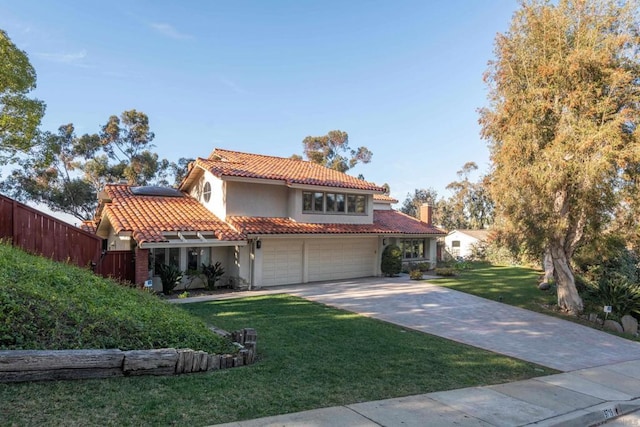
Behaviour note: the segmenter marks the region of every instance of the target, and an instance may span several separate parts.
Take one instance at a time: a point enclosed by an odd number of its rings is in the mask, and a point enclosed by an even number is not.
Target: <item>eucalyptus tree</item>
[[[624,200],[634,202],[638,191],[637,181],[640,161],[640,43],[637,0],[523,0],[506,33],[497,35],[495,43],[495,59],[491,61],[485,77],[489,87],[489,105],[481,111],[482,135],[488,140],[493,167],[490,178],[490,190],[497,212],[523,243],[542,254],[546,247],[550,252],[557,282],[558,306],[571,313],[579,313],[584,307],[576,288],[571,263],[574,253],[586,237],[601,230]]]

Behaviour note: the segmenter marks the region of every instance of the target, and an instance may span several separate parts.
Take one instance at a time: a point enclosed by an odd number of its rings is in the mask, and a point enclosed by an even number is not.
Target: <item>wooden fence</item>
[[[99,274],[105,277],[110,277],[122,281],[135,282],[135,257],[133,251],[108,251],[103,253],[103,255],[98,263],[95,270],[96,274]]]
[[[47,257],[57,262],[67,262],[83,267],[91,268],[98,274],[116,279],[133,281],[134,265],[133,252],[122,253],[120,250],[112,254],[108,252],[103,254],[101,238],[0,194],[0,239],[8,239],[14,245],[30,253]]]

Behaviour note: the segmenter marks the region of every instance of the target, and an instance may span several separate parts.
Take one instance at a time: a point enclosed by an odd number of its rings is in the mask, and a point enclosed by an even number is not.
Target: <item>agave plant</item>
[[[159,273],[162,283],[163,289],[163,293],[167,295],[172,293],[173,289],[181,282],[183,277],[183,272],[176,266],[167,264],[163,264],[159,266]]]

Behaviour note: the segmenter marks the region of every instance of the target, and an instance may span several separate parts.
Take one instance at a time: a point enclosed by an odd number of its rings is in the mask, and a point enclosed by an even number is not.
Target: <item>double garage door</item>
[[[263,268],[262,286],[269,286],[298,283],[366,277],[374,275],[377,261],[377,238],[342,238],[340,239],[308,239],[304,241],[300,239],[274,240],[264,240],[262,247],[263,253],[262,269]]]

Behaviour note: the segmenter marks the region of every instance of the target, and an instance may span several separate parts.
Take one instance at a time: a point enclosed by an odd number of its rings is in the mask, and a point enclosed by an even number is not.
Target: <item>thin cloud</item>
[[[151,23],[150,27],[157,32],[167,37],[172,38],[178,40],[184,40],[191,39],[194,37],[189,34],[183,33],[179,31],[171,25],[166,23]]]
[[[218,81],[230,89],[234,92],[241,95],[247,95],[248,91],[241,87],[239,85],[232,81],[226,78],[221,76],[217,76]]]
[[[78,66],[87,67],[84,61],[87,56],[86,49],[78,52],[72,53],[51,53],[41,52],[34,54],[38,57],[42,59],[54,62],[73,65]]]

